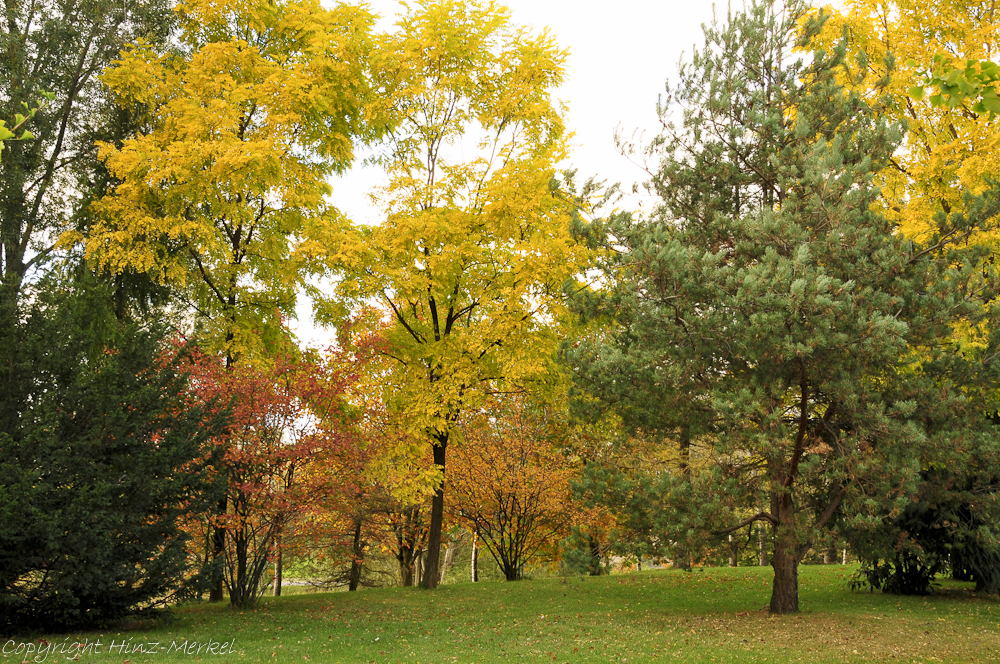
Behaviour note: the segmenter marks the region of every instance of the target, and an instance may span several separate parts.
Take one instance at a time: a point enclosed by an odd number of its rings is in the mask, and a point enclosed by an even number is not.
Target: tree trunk
[[[279,536],[275,538],[276,555],[274,563],[274,575],[272,587],[273,596],[277,597],[281,596],[283,569],[283,557],[281,545],[281,538]]]
[[[824,552],[823,564],[828,565],[832,564],[836,564],[837,560],[837,552],[835,547],[831,544]]]
[[[479,582],[478,563],[479,548],[477,546],[478,530],[473,530],[472,541],[471,564],[471,582]]]
[[[799,612],[797,574],[798,558],[797,551],[779,538],[776,538],[774,551],[771,560],[774,575],[770,605],[770,613],[775,614],[784,614]]]
[[[461,542],[453,540],[448,543],[445,553],[440,575],[442,582],[447,576],[448,572],[452,565],[457,554],[456,552],[461,548]]]
[[[217,524],[213,524],[213,559],[215,566],[209,598],[209,602],[223,602],[225,594],[224,575],[226,534],[226,530],[224,526]],[[223,496],[218,505],[218,514],[224,516],[228,509],[228,496]]]
[[[767,546],[767,528],[762,524],[758,526],[759,565],[760,566],[769,566],[770,564],[768,559]]]
[[[738,546],[732,535],[730,533],[729,538],[730,553],[729,562],[729,567],[738,567]]]
[[[443,523],[444,501],[444,482],[436,491],[433,497],[428,537],[427,554],[426,559],[423,564],[424,571],[421,579],[421,586],[430,589],[437,588],[439,581],[439,565]],[[434,463],[444,471],[448,438],[448,433],[436,434],[437,443],[433,447]]]
[[[355,520],[355,527],[352,548],[352,557],[351,566],[349,574],[349,591],[356,591],[360,583],[363,563],[364,547],[364,543],[362,539],[362,519],[358,516]]]

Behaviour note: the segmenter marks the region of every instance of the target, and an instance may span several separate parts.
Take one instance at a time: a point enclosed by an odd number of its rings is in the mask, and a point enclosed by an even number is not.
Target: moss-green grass
[[[776,617],[766,613],[771,577],[769,568],[717,568],[685,572],[669,570],[616,575],[599,578],[556,578],[507,583],[454,584],[433,591],[405,588],[295,595],[265,600],[254,610],[237,612],[225,606],[201,604],[177,609],[173,623],[68,636],[68,642],[101,640],[101,653],[83,653],[80,662],[158,662],[333,663],[574,662],[629,663],[654,662],[1000,662],[1000,600],[974,596],[968,584],[946,583],[929,597],[901,597],[847,590],[846,584],[854,567],[806,566],[800,568],[800,614]],[[166,646],[189,642],[236,642],[231,654],[165,652]],[[126,641],[134,645],[159,642],[157,654],[140,654],[110,647]],[[67,635],[44,637],[59,646],[67,642]],[[19,661],[17,653],[2,661]]]

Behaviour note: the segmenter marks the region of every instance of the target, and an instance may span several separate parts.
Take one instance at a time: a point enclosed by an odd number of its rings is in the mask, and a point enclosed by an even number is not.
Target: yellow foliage
[[[141,42],[123,54],[102,79],[123,104],[147,115],[149,131],[120,145],[101,144],[100,157],[120,184],[95,205],[96,221],[86,240],[87,257],[112,273],[135,269],[185,289],[212,345],[233,357],[260,349],[260,331],[280,325],[280,317],[293,315],[296,289],[314,251],[314,236],[328,237],[328,225],[339,219],[324,201],[330,190],[327,177],[351,164],[353,138],[370,136],[367,104],[371,95],[365,76],[373,17],[365,9],[341,4],[327,11],[315,0],[219,2],[215,0],[187,0],[177,5],[183,48],[161,54]]]
[[[380,112],[393,116],[397,127],[381,154],[390,182],[373,196],[386,215],[381,226],[346,228],[327,257],[332,269],[346,272],[329,307],[333,313],[377,303],[391,319],[388,353],[397,364],[384,393],[413,436],[446,441],[461,411],[481,404],[486,394],[502,382],[523,382],[549,371],[557,339],[553,325],[563,308],[561,285],[583,269],[587,255],[570,237],[570,203],[555,184],[555,166],[566,154],[566,135],[560,106],[552,97],[552,89],[562,80],[565,55],[546,34],[536,35],[510,24],[508,10],[489,5],[442,0],[421,5],[401,18],[398,30],[385,38],[385,52],[375,58],[383,104]]]
[[[988,179],[1000,171],[1000,136],[996,119],[972,112],[973,99],[956,108],[937,107],[928,99],[911,97],[911,89],[924,83],[920,72],[931,67],[935,55],[941,54],[961,63],[968,59],[995,59],[1000,42],[1000,12],[993,1],[973,0],[849,0],[843,12],[825,8],[832,13],[821,34],[821,42],[829,49],[840,36],[847,36],[849,49],[868,74],[861,90],[874,98],[873,83],[889,74],[885,112],[906,123],[907,132],[890,168],[881,174],[885,215],[907,236],[923,240],[931,231],[935,214],[964,210],[963,192],[982,193]]]

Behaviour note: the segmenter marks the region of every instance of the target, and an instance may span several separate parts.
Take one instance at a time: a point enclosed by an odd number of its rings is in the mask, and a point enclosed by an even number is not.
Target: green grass
[[[848,590],[845,585],[854,567],[806,566],[800,568],[800,615],[775,617],[762,610],[769,601],[770,569],[754,568],[646,572],[599,578],[555,578],[512,583],[455,584],[430,591],[403,588],[332,593],[302,594],[263,600],[255,611],[234,612],[225,606],[201,604],[177,609],[173,623],[69,636],[69,643],[85,638],[102,642],[101,652],[81,655],[81,662],[196,662],[296,663],[609,662],[621,663],[662,662],[1000,662],[1000,601],[973,595],[968,584],[945,583],[934,596],[902,597]],[[235,642],[233,654],[207,654],[109,652],[109,645],[130,640],[131,645],[158,641],[162,650],[172,641]],[[66,635],[45,637],[56,645],[66,642]],[[20,661],[15,653],[5,661]]]

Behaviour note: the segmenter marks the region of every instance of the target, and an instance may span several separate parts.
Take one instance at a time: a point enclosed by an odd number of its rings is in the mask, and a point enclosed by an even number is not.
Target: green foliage
[[[24,126],[38,111],[41,106],[30,107],[27,102],[21,103],[26,114],[19,113],[15,114],[14,125],[9,128],[5,120],[0,119],[0,156],[5,142],[11,140],[20,141],[34,138],[34,136],[28,129],[23,129],[18,136],[16,132]],[[51,101],[55,98],[53,93],[41,93],[47,101]],[[43,102],[41,107],[45,107]]]
[[[127,44],[141,38],[150,43],[163,43],[170,26],[170,3],[160,0],[44,0],[37,2],[12,2],[6,5],[0,27],[0,52],[4,52],[4,64],[0,71],[0,118],[17,120],[17,114],[27,116],[40,99],[48,99],[30,118],[31,137],[5,145],[0,163],[0,318],[0,325],[8,325],[25,279],[53,258],[60,233],[84,224],[85,208],[93,189],[104,179],[97,164],[95,140],[118,140],[134,126],[113,109],[97,77]]]
[[[186,511],[203,509],[209,493],[204,442],[223,425],[209,404],[189,402],[186,378],[165,352],[160,328],[122,322],[111,339],[99,339],[90,323],[108,303],[97,287],[82,294],[48,282],[21,326],[2,335],[3,343],[15,347],[16,369],[4,377],[3,430],[0,434],[0,568],[0,624],[9,629],[63,629],[104,623],[177,599],[188,576],[185,542],[177,520]]]
[[[652,220],[623,221],[610,229],[614,245],[622,247],[620,266],[606,280],[615,287],[599,306],[614,312],[616,326],[581,339],[568,353],[581,384],[599,398],[636,414],[630,425],[690,451],[674,469],[652,475],[591,476],[591,497],[618,506],[622,518],[638,518],[659,542],[698,542],[742,532],[758,520],[771,526],[775,577],[772,612],[798,611],[797,565],[840,509],[858,520],[875,519],[914,491],[923,455],[939,445],[966,450],[965,429],[937,426],[943,422],[970,421],[977,408],[960,389],[958,373],[938,369],[964,361],[949,343],[955,325],[977,325],[985,319],[997,282],[978,267],[985,250],[951,245],[966,226],[984,226],[993,214],[986,208],[940,220],[935,234],[920,244],[895,234],[893,225],[872,210],[877,194],[872,178],[891,158],[901,130],[880,118],[861,97],[839,84],[848,74],[843,47],[794,56],[822,26],[822,16],[805,22],[800,5],[762,2],[730,16],[728,25],[706,27],[706,44],[680,72],[680,85],[668,90],[667,108],[681,114],[649,148],[661,166],[649,185],[663,201]]]
[[[1000,500],[995,461],[987,454],[977,455],[970,469],[935,463],[932,470],[924,471],[918,494],[894,517],[888,518],[877,528],[850,532],[853,547],[863,564],[852,586],[860,587],[864,585],[893,594],[926,594],[937,575],[950,568],[953,578],[976,582],[977,590],[993,594],[1000,594],[1000,534],[997,529]]]
[[[971,111],[976,114],[985,115],[988,120],[1000,116],[1000,66],[990,61],[969,59],[957,67],[952,61],[951,57],[941,54],[936,54],[929,70],[921,72],[923,79],[923,85],[915,86],[909,91],[914,98],[921,99],[926,95],[926,87],[936,88],[937,92],[930,96],[929,100],[933,105],[948,108],[958,108],[963,106],[967,100],[972,100]]]

